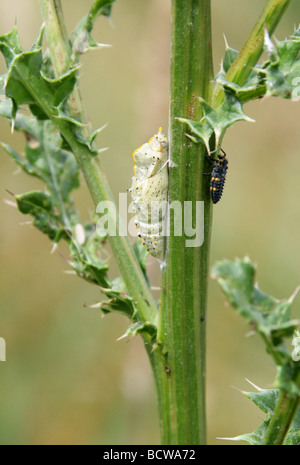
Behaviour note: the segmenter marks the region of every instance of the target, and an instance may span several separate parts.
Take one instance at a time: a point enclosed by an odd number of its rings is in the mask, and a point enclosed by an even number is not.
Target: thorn
[[[16,197],[14,193],[13,193],[7,189],[4,190],[11,195],[11,196]]]
[[[123,339],[128,338],[126,342],[130,342],[128,341],[133,338],[133,335],[130,335],[126,333],[124,333],[124,334],[120,336],[120,337],[116,339],[117,342]]]
[[[108,21],[113,29],[115,29],[115,25],[111,17],[112,16],[108,16]]]
[[[107,48],[112,47],[112,44],[98,43],[97,44],[96,48]]]
[[[224,43],[225,41],[225,47],[226,49],[230,47],[229,46],[225,35],[223,32]]]
[[[97,308],[95,309],[99,309],[101,308],[101,304],[99,301],[98,303],[87,305],[88,304],[84,304],[84,308],[92,309]]]
[[[17,167],[12,173],[13,177],[14,176],[18,175],[22,173],[22,171],[20,167]]]
[[[50,255],[56,252],[56,251],[58,247],[58,243],[56,242],[54,242],[50,251]]]
[[[101,130],[103,130],[107,127],[109,123],[108,122],[104,123],[100,128],[98,128],[97,132],[99,133],[103,131]]]
[[[91,143],[95,140],[98,135],[99,134],[108,126],[108,122],[107,122],[93,132],[90,136],[89,139],[90,143]]]
[[[216,439],[221,440],[237,441],[241,440],[240,439],[239,436],[235,436],[237,437],[231,437],[233,438],[227,437],[216,437]]]
[[[15,118],[12,118],[11,121],[11,134],[15,133],[14,132],[15,124]]]
[[[245,335],[245,337],[248,337],[246,338],[254,336],[256,333],[256,331],[255,330],[252,330],[248,331]]]
[[[245,379],[246,381],[258,391],[260,392],[264,389],[260,388],[253,383],[249,380],[246,378]]]
[[[297,295],[300,289],[300,285],[298,286],[297,287],[294,292],[290,297],[288,300],[291,304]]]
[[[11,201],[6,199],[3,199],[3,203],[4,203],[9,206],[12,207],[17,208],[17,203]]]
[[[108,150],[109,150],[109,147],[105,147],[97,150],[97,155],[99,155],[99,154]]]
[[[65,274],[72,275],[76,275],[76,272],[73,270],[64,270],[63,273]]]
[[[34,224],[33,223],[33,221],[24,221],[26,222],[21,222],[19,223],[21,227],[22,226],[26,226]]]
[[[247,392],[236,387],[232,385],[231,388],[235,389],[236,390],[240,393],[245,394],[247,394]]]
[[[58,250],[57,251],[57,252],[64,261],[66,261],[70,266],[71,264],[70,260],[66,257]]]

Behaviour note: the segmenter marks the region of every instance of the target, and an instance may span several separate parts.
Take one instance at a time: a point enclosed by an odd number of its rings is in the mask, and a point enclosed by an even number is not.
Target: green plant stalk
[[[292,0],[269,0],[266,5],[254,27],[238,56],[233,64],[228,71],[225,77],[228,81],[233,82],[240,85],[244,84],[252,69],[252,67],[256,65],[263,51],[264,37],[264,28],[268,29],[269,35],[272,35],[291,1]],[[224,94],[223,90],[219,87],[212,100],[212,106],[218,107],[223,100]],[[257,99],[261,94],[262,88],[258,88],[258,92]]]
[[[115,257],[129,292],[136,303],[138,314],[142,321],[146,321],[155,324],[157,316],[157,307],[129,241],[120,219],[117,214],[117,235],[108,237]],[[77,141],[68,124],[52,116],[51,109],[43,108],[48,117],[56,124],[61,133],[72,149],[82,171],[95,206],[101,201],[114,201],[106,179],[98,161],[92,155],[86,146]],[[70,64],[71,49],[65,29],[60,0],[39,0],[43,17],[46,22],[46,31],[49,50],[55,73],[57,77],[67,71]],[[86,121],[81,102],[78,85],[77,84],[70,99],[71,103],[70,113],[82,122]],[[86,135],[89,130],[85,126]],[[115,219],[111,217],[111,223]]]
[[[201,117],[197,96],[209,99],[210,93],[210,82],[213,75],[211,41],[210,0],[173,0],[171,13],[172,17],[171,40],[171,65],[169,146],[171,162],[169,173],[169,202],[178,201],[183,205],[185,200],[193,203],[193,227],[195,227],[195,206],[197,201],[204,202],[204,240],[202,246],[186,247],[186,241],[192,237],[174,235],[173,212],[170,212],[170,235],[167,246],[166,262],[163,274],[162,306],[160,313],[159,338],[167,355],[168,369],[166,375],[169,381],[168,397],[163,404],[170,411],[160,413],[167,421],[162,430],[162,440],[164,444],[206,444],[205,384],[205,319],[209,250],[211,223],[211,204],[209,195],[208,178],[202,174],[209,170],[206,164],[204,146],[193,144],[185,135],[186,127],[175,119],[181,117],[197,119]]]
[[[296,394],[292,394],[282,389],[281,389],[278,397],[277,404],[264,436],[262,445],[283,445],[286,435],[288,432],[291,424],[300,404],[300,396]],[[268,352],[272,356],[277,367],[281,367],[283,362],[279,353],[274,350],[274,346],[268,337],[267,337],[261,333]],[[300,371],[296,383],[300,391]]]
[[[95,0],[93,5],[87,17],[88,23],[88,27],[89,31],[91,31],[93,27],[94,23],[98,16],[100,11],[106,6],[111,3],[107,0]],[[112,0],[115,1],[117,0]]]
[[[300,396],[296,394],[291,394],[281,389],[280,392],[275,410],[271,419],[269,423],[264,437],[262,445],[283,445],[284,441],[294,417],[300,405]],[[300,374],[298,377],[298,385],[300,390]]]

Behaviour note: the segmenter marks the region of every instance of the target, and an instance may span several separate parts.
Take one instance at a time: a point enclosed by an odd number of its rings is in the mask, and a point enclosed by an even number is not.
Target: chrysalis
[[[152,137],[149,141],[133,152],[134,168],[134,174],[130,191],[133,199],[133,209],[136,219],[135,223],[139,233],[139,237],[150,254],[159,259],[164,257],[164,223],[166,214],[168,193],[167,140],[160,127],[158,133]]]

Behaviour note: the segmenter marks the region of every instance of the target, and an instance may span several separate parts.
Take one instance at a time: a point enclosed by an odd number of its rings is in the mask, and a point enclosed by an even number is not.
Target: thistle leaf
[[[199,98],[203,111],[203,118],[199,121],[194,121],[182,118],[177,118],[179,121],[187,124],[192,133],[191,139],[195,142],[203,142],[207,148],[208,152],[210,151],[209,146],[209,141],[213,133],[215,134],[215,143],[217,148],[227,128],[229,127],[238,121],[243,121],[253,122],[254,120],[247,116],[243,111],[241,102],[234,94],[226,89],[225,92],[225,96],[222,103],[218,108],[214,109],[203,99]]]
[[[271,40],[266,30],[265,33],[265,50],[269,56],[269,60],[261,67],[265,75],[266,91],[266,96],[280,96],[284,98],[295,98],[295,90],[299,92],[300,62],[299,52],[300,50],[300,28],[298,28],[290,38],[283,41],[275,41],[275,45]],[[296,95],[299,99],[300,95]]]
[[[250,322],[254,326],[256,330],[269,340],[272,345],[279,350],[283,350],[281,346],[283,342],[284,338],[291,336],[299,324],[299,320],[290,320],[290,316],[292,299],[287,299],[279,300],[262,292],[254,281],[255,277],[255,267],[247,257],[243,259],[236,259],[234,262],[226,260],[217,263],[213,268],[213,277],[217,279],[223,291],[234,309]],[[283,360],[289,360],[290,356],[287,352],[282,351]]]
[[[49,194],[41,191],[32,191],[27,193],[18,195],[15,197],[19,211],[24,214],[30,214],[34,219],[34,225],[42,232],[47,235],[53,242],[57,242],[65,235],[65,231],[60,222],[59,217],[55,212],[51,197]]]
[[[14,121],[18,108],[22,105],[28,104],[33,112],[38,118],[43,119],[58,115],[58,106],[67,100],[74,87],[77,77],[77,68],[73,68],[57,79],[52,79],[43,73],[43,62],[44,60],[41,46],[42,32],[40,34],[39,39],[28,52],[23,51],[21,47],[16,26],[10,33],[0,36],[0,47],[6,62],[8,69],[7,73],[2,76],[4,83],[4,90],[7,97],[11,98],[13,103],[11,117]]]
[[[261,425],[252,432],[244,434],[231,438],[232,440],[243,441],[247,442],[252,445],[262,445],[268,425],[274,413],[279,394],[279,389],[263,389],[258,392],[243,392],[258,408],[268,415]],[[300,445],[300,409],[298,409],[296,414],[285,437],[283,445]]]

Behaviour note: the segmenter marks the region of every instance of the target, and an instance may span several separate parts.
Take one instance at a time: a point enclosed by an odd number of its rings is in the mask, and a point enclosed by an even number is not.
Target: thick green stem
[[[292,0],[269,0],[242,49],[238,56],[226,75],[226,80],[242,85],[244,84],[251,71],[253,66],[257,63],[263,51],[264,35],[264,28],[268,29],[269,35],[273,34],[278,24],[291,1]],[[219,87],[213,98],[212,104],[215,108],[222,102],[224,95],[223,90]]]
[[[300,398],[299,394],[290,393],[282,389],[281,389],[278,397],[277,404],[263,439],[262,445],[283,445],[284,441],[294,417],[300,405]],[[273,357],[277,367],[281,367],[283,363],[280,353],[275,350],[274,345],[266,336],[261,333],[269,354]],[[297,387],[298,391],[300,391],[300,371],[298,368],[298,375],[294,382]]]
[[[169,145],[171,162],[170,166],[169,203],[176,201],[182,206],[183,217],[179,219],[181,223],[183,234],[176,236],[175,230],[179,223],[174,224],[174,212],[172,207],[170,213],[170,236],[168,240],[166,262],[163,274],[162,302],[159,337],[167,357],[167,368],[164,376],[168,378],[169,389],[164,400],[161,416],[166,421],[162,426],[162,440],[164,444],[206,444],[205,393],[205,318],[208,266],[211,220],[211,205],[209,197],[208,178],[202,174],[207,171],[204,147],[191,143],[184,133],[186,129],[175,117],[198,119],[201,115],[197,97],[209,98],[210,89],[209,84],[213,76],[211,43],[210,2],[206,0],[172,0],[171,60],[170,133]],[[186,221],[190,220],[190,226],[196,227],[196,201],[200,207],[204,207],[204,221],[197,224],[196,238],[200,241],[192,243],[189,233],[185,228]],[[192,205],[192,213],[189,218],[188,211],[183,209],[185,200]],[[203,244],[200,236],[203,232],[204,237]]]

